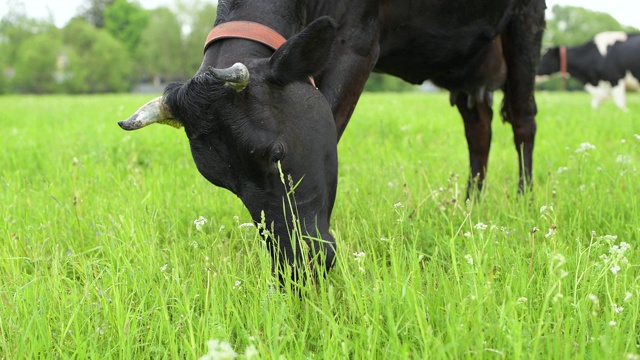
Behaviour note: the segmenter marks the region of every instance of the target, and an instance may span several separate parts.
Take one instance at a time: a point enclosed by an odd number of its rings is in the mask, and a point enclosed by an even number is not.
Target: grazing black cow
[[[625,92],[629,89],[638,89],[640,76],[640,34],[629,34],[622,32],[611,31],[597,34],[594,39],[574,47],[555,47],[548,49],[542,57],[538,67],[537,74],[543,76],[538,80],[543,80],[544,76],[559,72],[565,75],[569,75],[575,78],[585,85],[585,90],[592,95],[592,107],[596,108],[604,101],[612,97],[616,106],[625,111],[627,110]]]
[[[206,42],[202,64],[194,77],[185,83],[170,84],[162,96],[143,106],[127,120],[119,123],[123,129],[132,130],[156,122],[185,127],[197,169],[213,184],[229,189],[240,197],[255,221],[266,224],[263,233],[273,260],[274,270],[283,282],[283,270],[291,268],[295,279],[300,269],[315,268],[314,273],[325,273],[334,265],[335,241],[328,230],[337,187],[337,142],[345,129],[371,70],[389,73],[417,85],[430,78],[434,83],[449,90],[451,104],[457,107],[463,117],[470,158],[470,186],[475,181],[479,190],[484,180],[491,138],[493,92],[501,88],[505,94],[502,107],[503,118],[512,125],[520,172],[519,191],[523,192],[530,184],[535,131],[534,81],[544,23],[545,0],[425,0],[421,1],[401,0],[226,0],[220,1],[216,23]],[[298,186],[292,195],[281,182],[281,172]],[[296,218],[289,214],[287,195],[294,197]],[[301,249],[302,240],[308,245],[307,258]]]

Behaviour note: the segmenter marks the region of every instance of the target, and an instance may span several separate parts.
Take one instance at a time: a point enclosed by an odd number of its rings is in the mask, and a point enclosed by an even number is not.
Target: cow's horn
[[[249,72],[247,68],[244,64],[240,63],[235,63],[234,65],[228,68],[222,69],[217,69],[209,66],[209,72],[216,78],[220,80],[226,82],[224,84],[232,87],[239,92],[243,90],[247,86],[250,77]]]
[[[160,123],[169,125],[178,128],[182,126],[180,122],[174,119],[164,104],[162,97],[158,97],[145,104],[126,120],[120,121],[118,123],[121,128],[125,130],[136,130],[153,123]]]

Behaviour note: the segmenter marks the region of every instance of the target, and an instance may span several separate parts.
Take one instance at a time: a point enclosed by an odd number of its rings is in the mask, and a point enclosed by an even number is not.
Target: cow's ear
[[[270,62],[272,73],[276,80],[282,83],[287,83],[297,80],[306,80],[310,76],[316,75],[323,70],[327,64],[336,35],[337,28],[334,22],[331,18],[325,16],[317,19],[310,24],[302,31],[291,38],[282,45],[271,57]]]

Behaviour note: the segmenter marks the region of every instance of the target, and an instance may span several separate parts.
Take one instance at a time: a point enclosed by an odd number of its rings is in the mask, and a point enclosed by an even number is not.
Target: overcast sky
[[[640,0],[547,0],[547,7],[550,8],[554,5],[571,6],[581,6],[596,11],[611,13],[610,14],[623,25],[630,25],[640,29]],[[81,4],[85,3],[85,0],[22,0],[26,7],[28,17],[47,18],[51,14],[57,26],[61,27],[65,25],[69,19],[75,15]],[[173,4],[175,0],[137,0],[144,8],[151,9],[164,5],[169,5]],[[21,1],[19,0],[0,0],[0,16],[3,16],[7,11],[9,1]],[[195,0],[202,2],[202,1],[216,3],[216,0]]]

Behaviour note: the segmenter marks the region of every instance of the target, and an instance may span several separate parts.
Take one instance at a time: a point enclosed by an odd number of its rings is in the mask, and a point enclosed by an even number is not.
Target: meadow
[[[338,242],[337,265],[328,277],[308,286],[299,294],[278,290],[270,271],[270,259],[246,209],[235,195],[209,184],[195,169],[183,131],[160,125],[125,133],[116,125],[152,97],[141,95],[78,96],[0,96],[0,131],[2,142],[0,170],[0,358],[205,359],[529,359],[640,359],[640,95],[630,94],[628,114],[608,103],[594,112],[585,93],[538,93],[539,110],[532,193],[517,197],[517,159],[510,126],[496,116],[487,182],[481,201],[465,201],[468,157],[462,122],[454,108],[448,107],[448,94],[364,94],[339,147],[339,186],[331,227]]]

